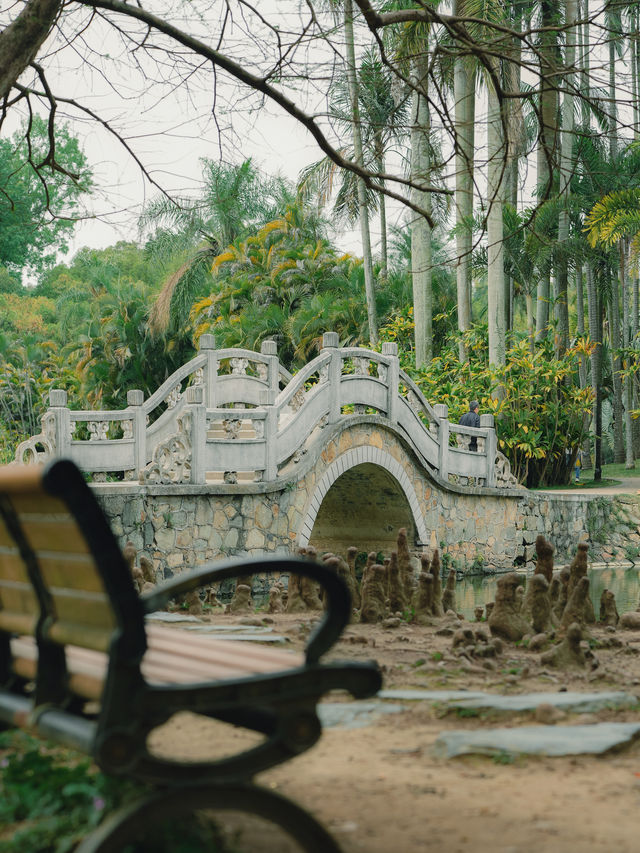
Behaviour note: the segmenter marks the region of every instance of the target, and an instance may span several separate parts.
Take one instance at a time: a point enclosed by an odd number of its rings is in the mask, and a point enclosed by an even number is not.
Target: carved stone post
[[[442,479],[448,482],[449,468],[449,442],[450,428],[448,416],[448,406],[445,404],[435,404],[434,410],[439,419],[439,472]]]
[[[274,404],[270,402],[271,390],[263,390],[260,395],[260,405],[265,407],[266,412],[266,416],[264,424],[265,458],[265,464],[263,478],[266,481],[274,481],[277,477],[277,458],[276,454],[277,448],[277,410]]]
[[[189,386],[185,393],[185,413],[190,419],[191,465],[191,484],[204,484],[206,480],[205,460],[206,440],[206,409],[203,398],[203,388],[199,386]]]
[[[396,342],[383,342],[382,347],[382,354],[390,358],[386,375],[387,391],[387,416],[390,421],[395,424],[397,420],[399,369],[398,346]]]
[[[71,445],[71,430],[70,411],[67,405],[67,394],[66,390],[56,389],[49,392],[49,402],[50,406],[49,411],[53,416],[54,420],[55,438],[55,454],[57,458],[69,456]]]
[[[491,414],[480,415],[480,427],[488,430],[485,446],[486,462],[487,465],[485,485],[488,487],[495,487],[496,479],[495,461],[497,452],[497,437],[494,426],[494,416]]]
[[[325,332],[323,335],[322,349],[331,349],[331,360],[329,366],[329,393],[330,397],[329,408],[329,423],[335,423],[340,419],[341,413],[341,391],[342,357],[338,348],[339,342],[339,338],[337,332]]]
[[[200,337],[199,344],[199,351],[206,355],[205,376],[205,394],[204,401],[206,408],[216,408],[215,397],[216,386],[218,371],[218,363],[215,340],[215,336],[211,334],[204,334]]]
[[[268,376],[269,394],[268,401],[263,405],[273,405],[278,394],[279,390],[279,359],[277,353],[277,343],[272,340],[262,341],[261,348],[261,354],[268,356]]]
[[[127,402],[128,406],[131,410],[133,425],[132,433],[134,444],[134,466],[137,479],[147,464],[146,455],[146,416],[142,407],[144,400],[144,394],[142,390],[135,389],[127,392]]]

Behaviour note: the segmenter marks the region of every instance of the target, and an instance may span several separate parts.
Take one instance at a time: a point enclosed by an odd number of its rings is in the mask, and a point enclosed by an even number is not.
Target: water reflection
[[[604,568],[589,569],[590,591],[596,614],[599,614],[600,599],[603,589],[609,589],[614,593],[619,613],[637,609],[640,598],[640,566],[611,566]],[[467,576],[458,581],[456,588],[456,600],[458,612],[462,613],[468,619],[474,619],[474,608],[495,599],[496,584],[500,574],[486,576]],[[523,581],[528,576],[523,573]]]

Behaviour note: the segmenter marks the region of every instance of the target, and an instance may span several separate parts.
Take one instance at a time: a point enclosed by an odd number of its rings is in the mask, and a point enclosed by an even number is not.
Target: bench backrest
[[[67,460],[58,460],[47,466],[8,466],[0,469],[0,631],[34,635],[40,643],[70,644],[101,651],[109,650],[115,639],[127,656],[139,657],[146,647],[143,612],[130,573],[119,546],[90,488],[75,465]]]

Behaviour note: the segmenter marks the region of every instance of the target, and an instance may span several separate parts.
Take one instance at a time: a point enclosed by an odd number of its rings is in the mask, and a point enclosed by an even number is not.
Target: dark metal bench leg
[[[199,810],[236,811],[261,817],[283,829],[309,853],[341,853],[340,847],[319,822],[298,805],[275,792],[249,784],[211,785],[199,788],[183,787],[167,790],[150,795],[114,813],[108,818],[76,848],[75,853],[121,853],[122,849],[148,829],[157,828],[159,820],[171,820]]]

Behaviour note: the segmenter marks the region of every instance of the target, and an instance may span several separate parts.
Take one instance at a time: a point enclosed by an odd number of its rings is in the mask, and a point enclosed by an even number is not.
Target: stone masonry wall
[[[377,502],[394,507],[393,522],[374,547],[392,546],[401,520],[415,535],[415,551],[439,546],[461,570],[485,567],[504,569],[531,564],[536,536],[540,531],[556,546],[556,564],[571,559],[580,538],[589,540],[591,560],[600,562],[640,556],[640,502],[634,495],[610,498],[523,491],[491,493],[484,489],[449,490],[427,474],[398,434],[363,417],[362,422],[346,429],[335,428],[315,450],[311,447],[280,489],[272,490],[267,483],[233,487],[234,494],[220,486],[139,486],[131,483],[95,485],[94,489],[122,545],[129,540],[152,560],[160,578],[219,558],[235,555],[257,556],[263,553],[287,553],[319,536],[323,509],[331,505],[331,487],[345,471],[352,471],[353,495],[341,493],[340,500],[344,506],[340,547],[350,543],[368,551],[372,532],[366,528],[374,503],[364,501],[372,484],[381,489]],[[371,478],[371,471],[384,468],[385,484]]]

